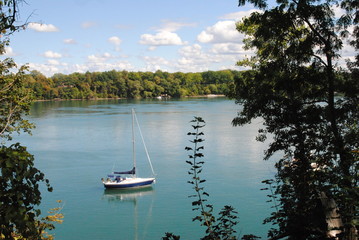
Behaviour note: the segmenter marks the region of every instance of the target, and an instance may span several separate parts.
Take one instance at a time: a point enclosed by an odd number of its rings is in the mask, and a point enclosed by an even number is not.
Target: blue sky
[[[186,72],[199,72],[209,70],[234,69],[241,70],[234,63],[252,53],[243,50],[242,35],[235,30],[235,23],[253,10],[251,6],[239,7],[237,0],[142,0],[40,0],[30,1],[20,4],[20,20],[29,22],[28,28],[11,36],[11,42],[6,55],[13,57],[18,64],[29,64],[31,70],[37,70],[48,76],[58,73],[68,74],[75,72],[119,70],[138,71],[154,71],[159,70],[173,72],[179,71]]]
[[[199,72],[208,70],[239,69],[234,64],[246,54],[242,48],[242,37],[235,29],[235,22],[245,15],[250,11],[251,7],[239,8],[237,0],[174,0],[170,1],[158,0],[151,1],[145,0],[35,0],[20,4],[20,20],[29,22],[28,28],[11,36],[11,43],[6,55],[13,57],[18,64],[29,64],[32,70],[37,70],[48,76],[58,73],[68,74],[74,72],[119,70],[138,71],[155,71],[159,69],[165,71]]]

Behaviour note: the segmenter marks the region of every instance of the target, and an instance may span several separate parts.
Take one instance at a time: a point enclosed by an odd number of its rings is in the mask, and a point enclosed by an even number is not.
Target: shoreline
[[[124,100],[129,98],[100,98],[82,99],[61,99],[58,98],[54,99],[37,99],[32,102],[38,102],[57,101],[76,101],[87,100],[91,101],[102,100]],[[206,95],[202,95],[190,96],[179,97],[182,98],[213,98],[222,97],[226,97],[226,95],[222,94],[210,94]],[[164,97],[162,98],[155,97],[151,98],[134,98],[137,99],[156,99],[160,100],[165,99],[170,99],[173,97]]]

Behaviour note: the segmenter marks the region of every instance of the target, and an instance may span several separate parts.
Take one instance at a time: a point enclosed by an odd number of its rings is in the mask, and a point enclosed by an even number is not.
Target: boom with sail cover
[[[129,171],[117,172],[112,172],[115,174],[128,174],[135,175],[136,171],[135,172],[135,167],[133,167],[133,169]]]

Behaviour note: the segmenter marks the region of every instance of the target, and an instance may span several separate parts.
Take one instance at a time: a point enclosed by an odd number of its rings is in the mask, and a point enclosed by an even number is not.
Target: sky
[[[238,8],[238,0],[118,0],[28,0],[19,5],[20,17],[19,23],[28,22],[28,28],[14,34],[10,37],[10,46],[7,50],[6,56],[12,57],[18,65],[28,64],[31,70],[37,70],[47,76],[51,76],[57,73],[69,74],[75,72],[100,72],[114,70],[140,71],[197,72],[212,70],[232,69],[241,70],[235,63],[253,53],[244,50],[242,41],[243,37],[235,28],[235,23],[255,10],[251,5]]]
[[[19,5],[20,19],[19,23],[28,22],[28,28],[12,35],[10,39],[10,45],[6,55],[12,57],[19,65],[28,64],[32,70],[37,70],[47,76],[51,76],[56,73],[69,74],[75,72],[98,72],[114,70],[142,71],[199,72],[210,70],[239,69],[235,63],[249,53],[243,50],[242,36],[235,28],[235,23],[243,17],[251,12],[251,7],[238,7],[238,0],[149,0],[38,0],[34,1],[28,0]]]

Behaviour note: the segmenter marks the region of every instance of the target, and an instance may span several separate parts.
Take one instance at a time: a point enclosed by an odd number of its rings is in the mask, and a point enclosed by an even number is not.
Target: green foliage
[[[1,34],[7,36],[20,29],[20,28],[24,28],[24,25],[17,25],[15,24],[18,16],[18,0],[4,0],[0,1],[0,13],[1,11],[0,20],[0,26]],[[3,54],[3,51],[0,53]]]
[[[259,239],[261,238],[254,235],[250,234],[251,235],[245,235],[240,239],[245,240],[254,240]]]
[[[14,132],[20,133],[21,131],[30,133],[30,129],[35,126],[30,123],[23,117],[29,113],[30,106],[32,99],[31,89],[27,88],[30,84],[35,83],[34,87],[41,93],[48,88],[39,83],[44,81],[44,76],[34,71],[32,76],[24,77],[28,68],[25,66],[18,68],[12,58],[6,58],[0,61],[0,239],[53,239],[53,237],[45,232],[45,229],[54,229],[53,222],[57,222],[61,221],[62,215],[54,212],[50,215],[40,220],[40,210],[35,208],[41,203],[41,195],[38,184],[45,181],[48,191],[52,191],[48,180],[44,178],[44,174],[34,167],[34,158],[31,154],[27,152],[26,148],[17,143],[10,146],[5,145],[6,141],[11,140]],[[21,25],[17,25],[18,9],[19,0],[5,0],[0,2],[0,55],[4,54],[7,46],[9,45],[9,36],[20,29],[25,27],[25,24]],[[34,77],[38,78],[40,82],[35,82]]]
[[[180,236],[175,235],[172,233],[167,233],[169,232],[165,233],[165,237],[161,238],[164,240],[179,240],[180,238]]]
[[[206,125],[203,119],[199,117],[194,117],[196,118],[190,122],[196,125],[191,125],[195,132],[190,132],[186,135],[190,135],[194,137],[194,139],[190,141],[194,144],[194,148],[186,147],[185,150],[192,152],[188,156],[190,160],[187,160],[186,163],[190,165],[190,171],[187,173],[192,176],[190,181],[187,182],[193,186],[193,190],[197,194],[189,196],[197,199],[192,202],[192,211],[199,211],[200,215],[192,219],[194,221],[199,221],[203,225],[207,227],[206,233],[209,233],[213,231],[212,228],[213,223],[215,220],[212,214],[213,210],[213,206],[209,204],[206,204],[207,200],[206,198],[210,195],[204,191],[204,187],[201,186],[206,180],[200,178],[200,174],[202,171],[202,167],[205,161],[200,161],[198,160],[205,156],[199,151],[204,149],[204,146],[199,145],[205,140],[200,137],[205,134],[200,130]]]
[[[41,203],[41,195],[38,182],[45,182],[49,191],[52,191],[49,182],[39,170],[33,166],[34,157],[27,152],[26,148],[17,143],[8,147],[4,146],[0,147],[0,165],[1,169],[0,180],[0,223],[1,235],[3,235],[5,239],[13,239],[14,232],[26,238],[34,239],[40,236],[36,223],[36,219],[40,214],[40,210],[34,208]]]
[[[31,100],[32,98],[29,89],[24,88],[24,74],[27,67],[22,66],[16,74],[11,72],[16,66],[12,59],[6,59],[0,62],[0,138],[5,139],[11,140],[11,132],[17,132],[19,133],[21,129],[26,132],[30,132],[30,129],[33,128],[33,125],[23,118],[23,114],[27,114],[29,112]]]
[[[59,206],[51,209],[47,212],[50,214],[45,217],[41,218],[41,221],[37,220],[36,222],[39,233],[41,233],[41,239],[44,240],[51,240],[55,239],[53,235],[50,234],[46,231],[55,229],[55,223],[60,225],[63,221],[64,215],[61,213],[62,207],[60,204],[63,202],[60,200],[56,201],[58,202]]]
[[[191,184],[195,194],[188,196],[195,199],[192,203],[192,210],[200,213],[191,220],[194,221],[199,221],[201,225],[206,227],[206,235],[200,239],[207,240],[212,240],[214,239],[219,240],[224,239],[228,240],[233,239],[233,240],[238,239],[235,235],[237,231],[233,228],[237,225],[238,221],[237,213],[232,206],[224,206],[219,213],[219,217],[217,219],[213,213],[214,208],[213,205],[207,203],[209,195],[204,189],[203,184],[207,181],[200,176],[204,162],[202,159],[205,155],[200,151],[205,148],[202,144],[204,141],[203,137],[204,133],[200,130],[205,126],[205,121],[200,117],[196,117],[191,121],[193,132],[186,133],[189,136],[193,136],[193,139],[189,141],[193,143],[194,147],[185,147],[185,150],[189,152],[188,158],[190,159],[185,162],[190,165],[190,169],[188,173],[192,178],[187,182]],[[163,240],[171,240],[180,239],[180,236],[173,235],[172,233],[167,233]]]
[[[339,218],[344,224],[337,224],[341,239],[357,239],[356,232],[358,228],[358,208],[359,198],[357,160],[354,153],[358,149],[359,135],[357,123],[359,122],[359,100],[358,61],[349,62],[347,69],[342,69],[337,66],[344,40],[351,38],[353,46],[358,47],[358,30],[351,35],[350,28],[358,29],[358,8],[357,1],[322,1],[318,2],[306,1],[279,1],[271,8],[267,8],[267,2],[262,0],[248,0],[263,11],[255,13],[237,24],[237,29],[248,36],[245,41],[246,47],[255,49],[256,56],[237,63],[253,69],[235,76],[235,87],[230,95],[243,105],[243,109],[233,121],[233,125],[244,125],[256,118],[263,118],[263,128],[259,130],[258,140],[265,141],[269,134],[272,140],[265,154],[267,160],[278,152],[285,154],[276,164],[277,172],[274,180],[267,180],[270,192],[269,196],[274,205],[275,212],[264,221],[275,226],[267,235],[272,239],[329,239],[333,229],[327,225],[328,220],[324,217],[332,212],[325,208],[324,200],[321,196],[325,195],[337,205]],[[333,9],[342,7],[344,13],[340,18],[335,17]],[[337,98],[334,93],[342,93]],[[247,1],[240,1],[240,6]]]
[[[203,184],[207,181],[199,176],[203,169],[203,165],[205,162],[201,159],[205,156],[201,151],[205,147],[201,144],[204,142],[202,129],[205,125],[205,121],[200,117],[196,117],[191,121],[192,125],[193,131],[188,133],[189,136],[193,136],[193,139],[189,141],[193,143],[194,147],[187,147],[184,149],[192,154],[188,154],[189,160],[185,162],[190,165],[190,169],[188,173],[192,178],[187,182],[194,186],[193,187],[195,194],[188,196],[195,199],[192,203],[192,211],[199,211],[199,215],[193,218],[193,221],[199,221],[201,225],[206,227],[206,235],[201,239],[238,239],[235,235],[236,231],[234,228],[238,222],[237,219],[236,212],[232,206],[224,206],[220,212],[217,220],[213,213],[213,205],[207,203],[207,198],[209,195],[204,189]]]
[[[212,94],[229,94],[229,87],[233,82],[234,77],[238,72],[229,70],[219,71],[211,71],[200,73],[170,73],[159,71],[154,73],[150,72],[137,72],[117,71],[113,70],[108,72],[80,73],[75,73],[67,75],[61,74],[56,74],[49,78],[36,71],[33,71],[27,75],[27,85],[34,93],[36,99],[46,99],[50,100],[55,99],[81,99],[104,98],[152,98],[160,96],[171,97],[179,97],[194,96]]]
[[[28,121],[22,119],[22,114],[28,112],[31,99],[30,91],[23,86],[23,77],[28,67],[23,66],[18,69],[14,61],[10,58],[6,58],[0,61],[0,139],[11,139],[10,133],[14,132],[19,132],[21,128],[25,131],[29,131],[32,126]],[[4,1],[0,1],[0,32],[1,36],[0,41],[0,55],[4,54],[6,48],[9,44],[9,36],[16,31],[25,25],[15,25],[18,12],[18,4],[16,0],[6,0]]]

